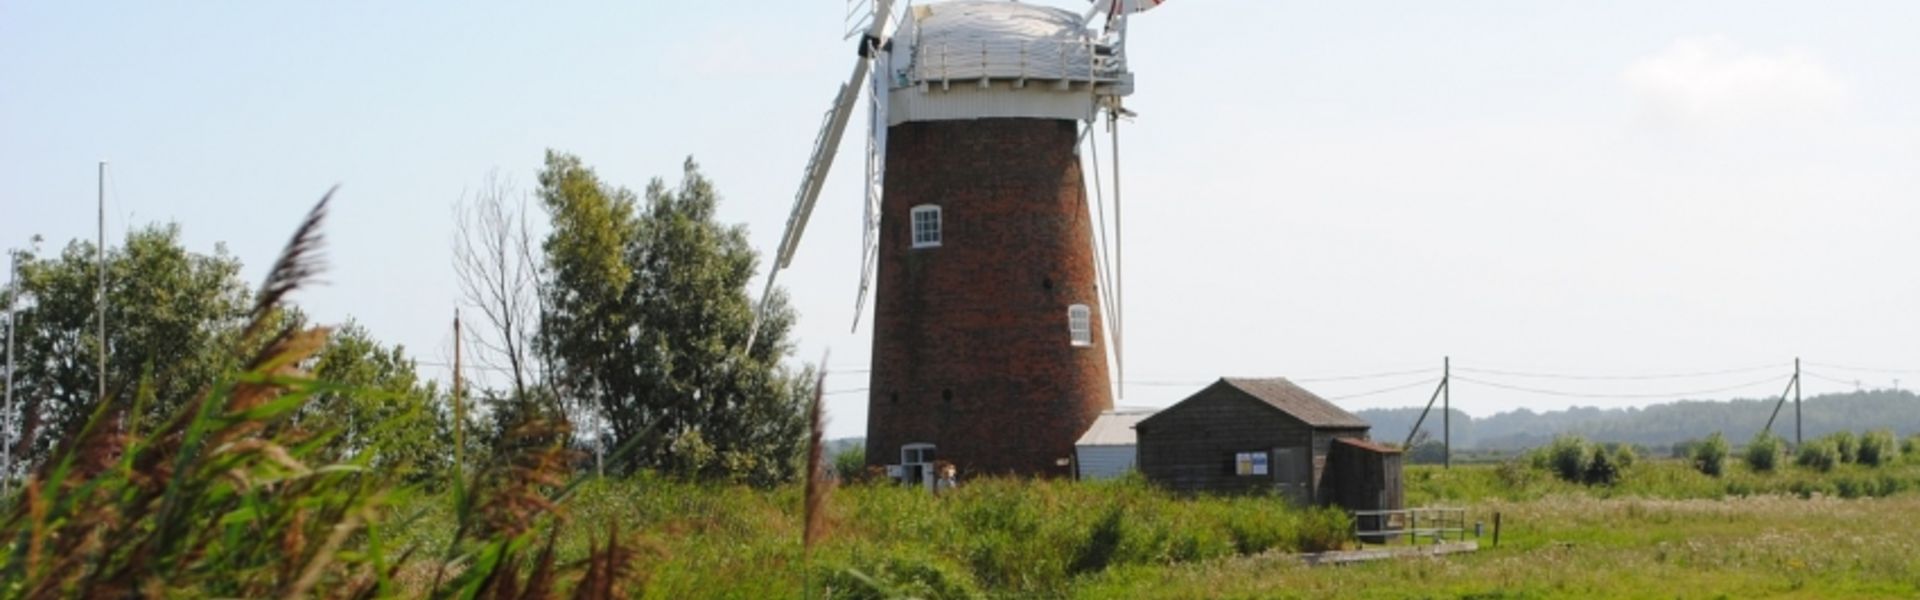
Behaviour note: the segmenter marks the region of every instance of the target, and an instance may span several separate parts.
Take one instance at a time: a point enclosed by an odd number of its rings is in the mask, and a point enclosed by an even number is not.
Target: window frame
[[[1067,308],[1070,342],[1073,347],[1093,347],[1093,331],[1090,306],[1085,304],[1072,304]]]
[[[934,248],[941,247],[944,240],[944,219],[942,207],[936,204],[921,204],[911,208],[909,215],[909,237],[910,245],[913,249]],[[933,237],[929,240],[923,240],[921,234],[921,221],[922,215],[931,214],[932,227],[931,231]]]

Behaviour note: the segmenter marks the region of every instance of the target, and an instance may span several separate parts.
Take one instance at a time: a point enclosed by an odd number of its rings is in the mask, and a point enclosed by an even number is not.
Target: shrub
[[[1319,552],[1345,549],[1352,540],[1352,522],[1345,510],[1329,507],[1320,507],[1307,510],[1301,514],[1295,529],[1294,548],[1301,552]]]
[[[1606,485],[1611,486],[1619,481],[1619,470],[1609,453],[1603,450],[1599,450],[1592,453],[1592,457],[1585,470],[1583,476],[1584,482],[1589,485]]]
[[[1690,439],[1679,442],[1677,442],[1670,446],[1670,458],[1679,459],[1691,460],[1694,456],[1695,449],[1702,441],[1695,439]]]
[[[1823,472],[1831,471],[1839,461],[1839,454],[1831,440],[1817,440],[1802,445],[1797,454],[1796,462],[1799,466]]]
[[[1588,465],[1592,458],[1593,453],[1588,442],[1579,436],[1563,435],[1556,438],[1545,450],[1544,455],[1546,464],[1560,479],[1571,482],[1582,482],[1585,477]]]
[[[866,465],[866,455],[864,446],[857,446],[834,455],[833,462],[833,474],[843,482],[858,482],[863,480],[867,472]]]
[[[1721,433],[1715,432],[1704,440],[1694,445],[1692,458],[1696,469],[1707,475],[1717,477],[1724,473],[1724,464],[1729,451],[1728,445]]]
[[[1903,444],[1903,452],[1909,459],[1920,458],[1920,434],[1915,434],[1908,437]]]
[[[1744,458],[1750,469],[1756,472],[1770,472],[1775,469],[1784,450],[1784,443],[1780,437],[1769,432],[1763,431],[1756,435],[1747,445]]]
[[[1623,443],[1615,445],[1613,460],[1616,465],[1621,469],[1627,469],[1637,462],[1638,456],[1632,445]]]
[[[1833,443],[1839,455],[1840,461],[1844,463],[1852,463],[1857,461],[1858,440],[1853,433],[1845,431],[1833,433],[1828,437]]]
[[[1861,439],[1857,452],[1856,460],[1860,464],[1870,466],[1882,466],[1897,458],[1894,435],[1890,430],[1882,429],[1867,433]]]

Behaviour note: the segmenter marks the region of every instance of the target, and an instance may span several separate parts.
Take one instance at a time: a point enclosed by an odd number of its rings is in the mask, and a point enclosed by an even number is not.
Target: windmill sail
[[[860,42],[862,51],[847,82],[841,85],[835,97],[833,105],[823,118],[822,128],[818,134],[790,215],[773,263],[769,269],[767,280],[746,344],[749,349],[753,346],[779,271],[790,266],[798,246],[836,154],[841,140],[860,95],[860,87],[867,78],[887,22],[886,14],[891,10],[892,0],[876,0],[873,18],[867,22],[867,34]]]
[[[884,184],[886,146],[888,126],[888,101],[889,85],[888,60],[884,53],[877,58],[882,68],[875,69],[872,75],[869,98],[869,129],[866,170],[866,194],[864,211],[861,274],[854,312],[853,329],[857,331],[876,266]]]

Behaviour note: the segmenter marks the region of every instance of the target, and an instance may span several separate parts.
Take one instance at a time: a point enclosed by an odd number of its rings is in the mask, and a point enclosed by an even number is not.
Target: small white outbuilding
[[[1157,409],[1128,408],[1103,412],[1075,443],[1077,476],[1081,479],[1106,479],[1115,478],[1137,469],[1137,446],[1134,425],[1157,411]]]

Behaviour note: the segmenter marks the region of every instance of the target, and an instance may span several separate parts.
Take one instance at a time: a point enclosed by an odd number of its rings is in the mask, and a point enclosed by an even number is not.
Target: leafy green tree
[[[757,260],[742,227],[721,225],[714,217],[720,196],[690,159],[676,188],[654,179],[641,199],[626,189],[605,184],[575,156],[549,152],[537,194],[551,221],[551,232],[542,245],[546,267],[539,346],[556,392],[585,400],[608,422],[613,446],[633,448],[614,469],[659,468],[689,475],[738,477],[759,483],[792,478],[804,427],[802,403],[810,378],[783,370],[779,361],[791,351],[786,337],[794,315],[776,295],[753,347],[745,348],[755,309],[747,290]]]
[[[1587,441],[1579,436],[1564,435],[1556,438],[1545,450],[1546,462],[1553,472],[1563,480],[1571,482],[1580,482],[1585,479],[1589,464],[1595,454]]]
[[[1696,469],[1709,476],[1718,477],[1724,473],[1726,459],[1729,452],[1729,447],[1723,435],[1716,431],[1693,447],[1693,462]]]
[[[1796,462],[1799,466],[1823,472],[1831,471],[1840,461],[1838,449],[1831,439],[1822,439],[1803,444],[1797,453]]]
[[[1750,469],[1756,472],[1771,472],[1777,467],[1780,457],[1784,452],[1785,442],[1778,436],[1766,431],[1761,431],[1751,440],[1745,449],[1744,458]]]
[[[431,382],[423,382],[416,373],[416,365],[399,346],[388,347],[373,339],[363,326],[350,322],[336,330],[314,360],[312,371],[315,380],[352,387],[353,394],[325,389],[300,409],[295,422],[299,428],[320,435],[332,436],[326,446],[339,457],[369,457],[369,466],[411,477],[441,472],[450,462],[450,424],[438,405],[438,388]]]
[[[1856,463],[1859,444],[1858,438],[1851,431],[1838,431],[1827,436],[1834,444],[1842,463]]]
[[[191,253],[180,245],[178,225],[142,227],[129,233],[124,244],[107,252],[106,316],[108,321],[106,390],[116,410],[130,410],[139,395],[143,411],[129,415],[132,427],[152,423],[198,393],[234,362],[233,348],[248,308],[246,287],[238,277],[240,263],[220,248],[210,255]],[[22,296],[16,344],[16,397],[21,403],[20,456],[43,458],[63,433],[73,431],[90,417],[100,402],[96,302],[99,279],[95,245],[74,240],[56,257],[21,256],[19,290]]]
[[[1620,478],[1620,465],[1612,458],[1613,454],[1602,448],[1595,448],[1583,475],[1583,482],[1589,485],[1601,485],[1610,486],[1616,484]]]
[[[1890,463],[1898,458],[1896,443],[1893,431],[1885,429],[1880,429],[1866,433],[1860,440],[1856,458],[1858,463],[1867,466],[1882,466]]]

